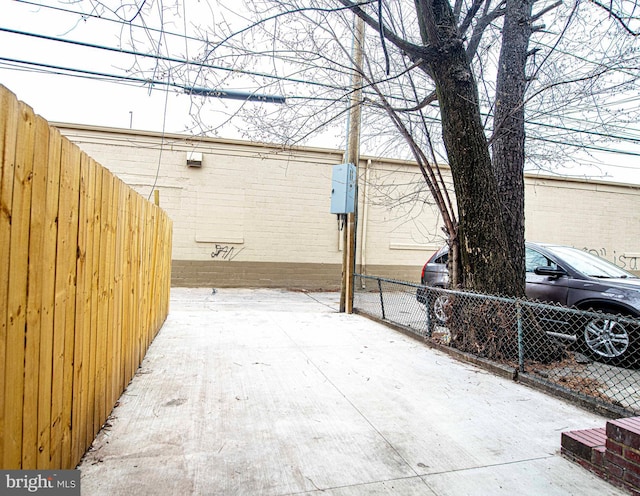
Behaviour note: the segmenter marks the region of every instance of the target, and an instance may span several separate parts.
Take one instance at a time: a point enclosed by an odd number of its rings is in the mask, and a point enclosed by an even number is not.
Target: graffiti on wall
[[[612,262],[619,267],[628,271],[636,271],[640,270],[640,261],[638,256],[627,256],[623,254],[619,254],[614,250],[609,254],[606,248],[597,249],[584,247],[583,250],[594,255],[604,258]]]
[[[213,259],[231,261],[236,257],[243,251],[244,247],[239,249],[235,246],[225,245],[216,244],[213,252],[212,250],[211,257]]]

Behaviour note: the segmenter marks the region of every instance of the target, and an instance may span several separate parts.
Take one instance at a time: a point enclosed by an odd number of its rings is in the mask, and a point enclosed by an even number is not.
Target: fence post
[[[518,357],[519,371],[524,373],[524,344],[523,333],[522,316],[521,303],[518,299],[516,302],[517,334],[518,334]]]
[[[432,300],[431,290],[427,291],[425,287],[425,294],[427,295],[425,299],[426,323],[426,333],[427,337],[432,337],[434,325],[432,315],[432,309],[431,298]]]
[[[381,281],[378,277],[377,281],[378,283],[379,292],[381,307],[382,315],[382,319],[386,319],[384,303],[383,296]]]

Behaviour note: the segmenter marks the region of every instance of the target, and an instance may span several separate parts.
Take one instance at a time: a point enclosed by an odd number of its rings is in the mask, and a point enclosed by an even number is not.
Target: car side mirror
[[[535,269],[535,274],[540,275],[554,277],[558,278],[567,275],[567,272],[563,269],[558,267],[556,268],[548,266],[540,266]]]

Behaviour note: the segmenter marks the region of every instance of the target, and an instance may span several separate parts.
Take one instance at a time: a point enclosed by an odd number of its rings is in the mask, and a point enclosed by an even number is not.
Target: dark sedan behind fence
[[[354,307],[356,311],[394,324],[436,345],[448,347],[513,370],[514,376],[527,377],[561,394],[621,415],[640,415],[640,357],[637,346],[640,329],[640,319],[578,310],[521,299],[508,298],[434,288],[371,276],[355,275]]]

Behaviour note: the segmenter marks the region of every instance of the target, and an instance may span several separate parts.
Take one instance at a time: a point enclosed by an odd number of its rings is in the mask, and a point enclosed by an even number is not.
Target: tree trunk
[[[520,276],[519,286],[513,295],[518,296],[524,295],[525,285],[525,239],[524,216],[524,164],[525,160],[524,97],[526,86],[526,66],[528,46],[531,33],[531,24],[532,0],[506,0],[502,42],[497,81],[494,123],[494,133],[492,145],[493,157],[493,168],[502,205],[502,217],[511,246],[510,263]]]
[[[520,275],[511,263],[510,246],[502,215],[502,210],[488,146],[480,115],[477,87],[461,40],[459,36],[450,4],[445,0],[417,0],[418,12],[424,14],[422,34],[426,37],[425,43],[439,52],[438,56],[431,59],[426,69],[434,79],[440,108],[444,141],[453,177],[459,215],[459,236],[463,286],[468,289],[497,294],[516,294],[521,290]]]

